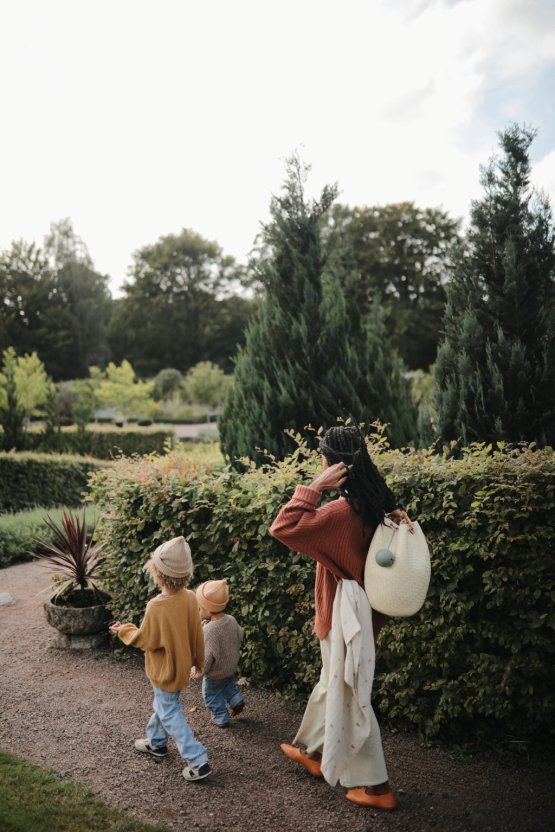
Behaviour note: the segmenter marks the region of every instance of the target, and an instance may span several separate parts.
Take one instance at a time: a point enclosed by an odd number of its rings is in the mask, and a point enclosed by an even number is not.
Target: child
[[[234,717],[244,709],[244,699],[237,687],[234,676],[239,660],[240,647],[244,634],[234,617],[225,613],[229,595],[226,580],[211,580],[200,585],[196,590],[196,594],[201,616],[210,620],[204,626],[205,660],[202,688],[203,699],[211,714],[212,721],[219,727],[224,728],[230,725],[228,705]]]
[[[183,537],[176,537],[158,546],[145,567],[162,592],[147,603],[144,617],[139,628],[130,623],[115,622],[110,628],[125,644],[137,647],[145,651],[145,670],[154,690],[153,713],[146,727],[146,738],[135,740],[135,747],[138,751],[160,758],[166,756],[168,736],[173,737],[181,757],[186,761],[182,777],[191,782],[202,780],[211,774],[206,748],[196,740],[180,706],[180,691],[187,687],[192,668],[202,668],[204,660],[204,641],[198,607],[194,593],[186,588],[192,578],[193,568],[190,548]]]

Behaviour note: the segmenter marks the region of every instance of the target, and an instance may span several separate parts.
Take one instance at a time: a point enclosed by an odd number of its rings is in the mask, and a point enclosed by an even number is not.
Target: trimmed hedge
[[[554,734],[555,700],[553,670],[555,662],[555,463],[552,450],[508,449],[493,453],[490,447],[476,446],[466,451],[462,459],[445,459],[424,451],[405,453],[373,448],[373,456],[399,500],[422,524],[431,544],[433,573],[429,597],[420,613],[411,619],[390,621],[381,632],[374,703],[390,727],[415,730],[422,739],[447,741],[452,744],[548,740]],[[301,448],[283,462],[260,470],[249,464],[242,475],[228,468],[215,473],[189,464],[178,452],[158,460],[124,460],[92,477],[92,496],[103,511],[99,534],[108,542],[111,553],[106,580],[116,595],[114,614],[119,618],[140,620],[149,591],[142,567],[153,547],[173,535],[184,534],[190,540],[196,569],[195,584],[211,577],[227,577],[230,587],[230,608],[247,632],[241,669],[256,682],[281,690],[286,696],[306,696],[319,671],[318,642],[312,634],[314,564],[306,557],[289,551],[267,534],[268,527],[299,481],[308,481],[318,464],[316,456]]]
[[[83,509],[71,509],[65,506],[52,509],[37,508],[12,514],[0,515],[0,569],[16,561],[23,561],[31,559],[30,551],[34,548],[35,539],[53,540],[53,533],[46,523],[46,515],[50,516],[55,522],[61,522],[63,511],[74,510],[81,516]],[[87,505],[86,510],[87,531],[92,532],[96,521],[96,506]]]
[[[90,455],[98,459],[110,459],[120,455],[131,455],[161,454],[174,447],[176,443],[176,438],[173,430],[127,430],[122,429],[111,431],[105,430],[99,431],[91,430],[81,434],[76,431],[62,431],[58,439],[60,446],[60,452]],[[28,432],[25,437],[26,447],[35,450],[43,450],[42,446],[44,441],[42,434]]]
[[[52,507],[61,505],[78,506],[82,504],[84,495],[88,490],[88,478],[90,473],[107,464],[99,460],[75,456],[26,453],[0,452],[0,514],[6,512],[15,512],[38,506]]]

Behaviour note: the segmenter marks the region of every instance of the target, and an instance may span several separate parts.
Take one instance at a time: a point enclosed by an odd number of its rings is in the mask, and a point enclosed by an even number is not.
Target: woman
[[[397,508],[394,496],[370,459],[363,435],[356,427],[341,426],[329,428],[320,444],[324,470],[309,486],[298,485],[292,499],[282,508],[270,529],[272,535],[290,548],[303,553],[317,561],[315,589],[315,633],[320,640],[322,659],[321,677],[310,698],[299,730],[293,744],[282,744],[281,748],[290,759],[301,764],[314,776],[323,777],[321,765],[326,735],[326,700],[330,679],[330,658],[332,650],[332,613],[339,580],[354,581],[363,588],[365,560],[374,529],[388,514],[400,522],[411,523],[405,512]],[[397,801],[390,788],[382,749],[379,726],[368,701],[369,734],[340,777],[340,783],[348,789],[346,797],[354,803],[375,808],[394,809]],[[339,489],[342,496],[318,509],[317,504],[323,491]],[[372,611],[374,639],[386,618]]]

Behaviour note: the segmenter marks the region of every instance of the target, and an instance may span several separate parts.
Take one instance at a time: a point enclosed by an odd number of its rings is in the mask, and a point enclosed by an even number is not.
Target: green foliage
[[[47,376],[42,363],[35,352],[30,355],[18,356],[12,346],[4,351],[2,373],[0,373],[0,423],[3,429],[4,439],[4,448],[19,450],[23,448],[25,442],[24,431],[24,424],[33,415],[38,415],[40,405],[48,404],[52,410],[52,383]]]
[[[19,449],[23,447],[24,441],[24,410],[19,400],[16,382],[17,357],[14,348],[10,347],[4,351],[2,373],[0,373],[0,422],[3,431],[2,446],[7,449]]]
[[[214,407],[220,403],[224,398],[230,382],[230,377],[225,374],[221,368],[209,361],[201,361],[189,370],[185,378],[184,382],[187,398],[192,402],[196,402]]]
[[[555,295],[555,231],[549,200],[535,194],[530,185],[529,148],[535,133],[515,125],[499,135],[503,154],[500,159],[494,158],[482,173],[483,199],[473,203],[470,228],[456,258],[444,319],[445,338],[438,353],[436,368],[440,430],[445,440],[461,439],[463,445],[473,441],[534,441],[541,445],[555,445],[555,327],[553,314]]]
[[[382,637],[377,700],[379,709],[400,726],[415,728],[426,739],[445,738],[459,744],[472,743],[484,738],[497,741],[532,740],[549,743],[555,724],[555,700],[552,669],[555,657],[555,460],[552,450],[537,453],[528,447],[517,450],[502,446],[499,453],[480,443],[467,450],[461,460],[446,460],[421,452],[390,463],[390,485],[411,514],[422,522],[432,549],[432,583],[429,598],[417,618],[389,624]]]
[[[84,376],[89,364],[106,362],[108,357],[106,331],[111,303],[107,277],[95,271],[85,246],[74,233],[69,221],[65,220],[53,225],[42,249],[22,241],[15,241],[7,251],[0,251],[0,351],[12,345],[19,354],[36,352],[45,366],[47,373],[57,380]]]
[[[0,515],[0,568],[6,566],[15,561],[29,560],[31,551],[37,538],[49,540],[50,530],[46,522],[47,513],[56,522],[60,522],[64,512],[68,510],[67,505],[53,509],[38,508],[14,513]],[[92,534],[96,521],[97,515],[95,506],[88,505],[86,514],[87,528],[88,533]]]
[[[154,383],[136,380],[134,369],[128,360],[123,360],[119,367],[111,361],[106,369],[105,377],[96,388],[96,398],[101,404],[115,408],[125,417],[142,415],[147,407],[147,403],[150,398],[154,388]]]
[[[10,753],[0,750],[0,815],[3,832],[73,832],[168,832],[166,827],[144,823],[104,804],[96,798],[91,791],[78,784],[61,779],[52,772],[37,767]]]
[[[67,429],[63,430],[57,442],[59,450],[65,453],[81,454],[89,455],[98,459],[111,459],[122,454],[124,455],[162,453],[169,447],[173,447],[175,443],[175,434],[173,430],[164,430],[161,426],[155,429],[130,429],[99,430],[92,426],[89,430],[76,429],[78,430]],[[49,451],[53,449],[44,443],[44,435],[29,432],[26,437],[26,446],[31,449],[42,451]]]
[[[391,726],[416,730],[424,739],[461,743],[547,737],[555,724],[555,700],[552,669],[555,659],[555,461],[552,453],[474,446],[460,459],[440,458],[427,451],[404,453],[387,450],[376,440],[371,453],[399,500],[421,522],[431,544],[433,567],[430,595],[418,617],[390,622],[382,631],[375,689],[375,703]],[[317,641],[312,635],[314,564],[306,557],[289,551],[267,534],[269,526],[298,483],[311,479],[319,463],[315,455],[302,446],[283,461],[259,469],[244,459],[244,474],[227,467],[217,471],[196,467],[175,453],[160,459],[124,460],[94,475],[91,491],[103,511],[98,532],[108,547],[107,584],[115,594],[114,615],[139,621],[150,591],[142,568],[152,550],[167,538],[182,533],[190,539],[195,567],[195,582],[226,576],[230,587],[230,609],[247,631],[241,669],[255,682],[279,689],[289,696],[305,695],[317,676],[319,661]]]
[[[118,360],[128,358],[143,376],[153,375],[164,368],[175,367],[183,371],[203,360],[211,360],[229,368],[230,359],[240,341],[251,303],[236,295],[242,280],[242,270],[231,257],[225,256],[217,243],[203,238],[190,229],[184,229],[179,233],[162,236],[156,243],[144,247],[135,254],[129,281],[123,286],[124,296],[115,301],[111,324],[110,341],[114,357]]]
[[[411,407],[406,386],[393,364],[387,338],[382,337],[379,316],[375,315],[367,330],[359,318],[357,306],[347,306],[340,278],[350,265],[335,237],[323,235],[323,222],[337,194],[336,187],[324,187],[319,200],[306,200],[304,189],[308,169],[295,157],[289,160],[282,194],[271,201],[272,221],[264,229],[266,251],[258,264],[259,277],[265,292],[247,330],[245,346],[238,352],[233,383],[225,402],[219,425],[223,451],[231,460],[246,455],[261,462],[264,448],[281,458],[291,451],[292,445],[284,430],[301,430],[308,424],[327,427],[335,423],[338,416],[346,418],[351,414],[360,421],[387,420],[381,409],[387,397],[399,406],[391,408],[391,420],[396,442],[403,444],[415,437],[407,426],[411,421]],[[380,371],[382,366],[393,371],[384,375]],[[398,390],[404,385],[404,402]],[[411,426],[415,432],[414,413]]]
[[[45,403],[48,396],[49,380],[42,363],[35,352],[31,354],[18,357],[15,369],[15,383],[19,402],[27,418],[38,413],[39,406]]]
[[[357,272],[356,281],[342,280],[350,306],[358,307],[365,318],[372,302],[378,298],[386,311],[386,326],[388,334],[407,367],[427,369],[435,359],[445,300],[445,284],[447,280],[452,246],[458,238],[458,222],[450,218],[444,211],[432,208],[420,209],[410,202],[380,206],[350,208],[340,205],[334,206],[331,213],[331,224],[334,232],[348,238]]]
[[[49,507],[62,505],[77,506],[83,502],[83,496],[88,490],[88,474],[105,464],[98,460],[67,455],[51,455],[27,453],[12,453],[0,452],[0,512],[14,512],[37,506]]]
[[[177,397],[183,382],[183,377],[179,370],[172,368],[163,368],[156,376],[154,380],[154,396],[157,401],[167,401]]]

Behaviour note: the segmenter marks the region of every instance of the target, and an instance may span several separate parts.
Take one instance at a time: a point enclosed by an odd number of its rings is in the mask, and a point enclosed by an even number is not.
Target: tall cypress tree
[[[220,421],[222,448],[229,457],[245,456],[260,461],[259,449],[266,449],[281,458],[294,448],[284,429],[302,430],[307,424],[328,426],[336,423],[337,417],[351,414],[361,421],[384,416],[369,413],[367,352],[354,335],[342,288],[337,276],[337,259],[333,257],[332,240],[324,241],[322,220],[337,195],[336,187],[325,187],[319,200],[306,201],[304,191],[307,168],[294,156],[288,163],[283,193],[271,201],[271,222],[263,229],[267,255],[258,263],[258,276],[264,288],[264,294],[246,332],[246,343],[237,355],[233,385],[229,392]]]
[[[534,131],[514,125],[500,134],[501,158],[494,157],[482,172],[483,198],[472,204],[470,225],[465,240],[456,255],[452,281],[449,286],[444,322],[445,335],[436,363],[437,397],[441,436],[447,440],[461,438],[465,444],[471,441],[535,441],[541,445],[555,443],[555,332],[553,324],[553,304],[555,281],[555,233],[550,205],[546,198],[534,192],[530,185],[529,147],[535,135]]]

